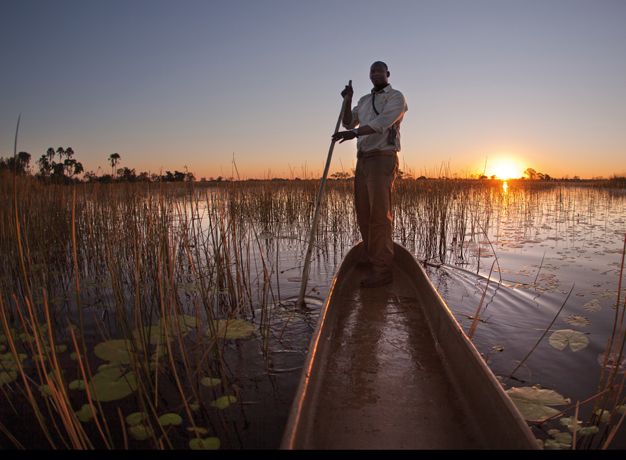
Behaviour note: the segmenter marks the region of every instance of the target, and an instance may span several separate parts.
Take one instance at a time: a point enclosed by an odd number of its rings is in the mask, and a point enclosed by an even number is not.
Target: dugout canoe
[[[538,443],[523,418],[450,311],[423,269],[405,248],[395,243],[393,283],[384,287],[364,289],[358,285],[365,271],[355,266],[361,250],[360,244],[349,250],[332,282],[328,297],[321,311],[282,439],[281,448],[288,449],[537,449]]]

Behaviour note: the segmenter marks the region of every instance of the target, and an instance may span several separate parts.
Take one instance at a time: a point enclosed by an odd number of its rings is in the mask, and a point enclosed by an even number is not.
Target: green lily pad
[[[150,346],[151,345],[164,344],[166,338],[162,326],[159,324],[155,325],[144,327],[142,331],[138,329],[133,330],[133,338],[138,345],[146,338]]]
[[[113,363],[109,364],[105,364],[101,365],[97,368],[97,374],[107,378],[114,379],[121,377],[125,372],[125,367],[124,367],[118,363]]]
[[[610,417],[610,412],[611,411],[598,409],[594,411],[594,414],[599,416],[602,423],[606,423],[609,421]]]
[[[536,387],[513,387],[507,390],[505,390],[523,416],[527,421],[536,422],[540,422],[559,413],[560,411],[548,406],[562,405],[569,404],[570,400],[564,397],[552,390],[543,389]]]
[[[583,427],[578,430],[578,435],[581,436],[591,435],[596,434],[599,432],[599,428],[594,425],[586,427]]]
[[[94,418],[94,414],[92,410],[92,409],[89,404],[84,404],[79,411],[76,411],[75,413],[80,421],[83,422],[87,422],[93,419]],[[93,410],[97,410],[94,406]]]
[[[574,421],[574,417],[564,417],[559,420],[559,421],[561,425],[567,427],[567,429],[571,432],[577,431],[581,429],[582,421],[578,420]]]
[[[625,414],[623,413],[626,412],[626,405],[620,405],[616,407],[617,412],[621,414]]]
[[[600,310],[601,310],[601,306],[599,300],[595,299],[592,300],[584,304],[583,307],[586,311],[591,312],[596,312]]]
[[[579,351],[587,347],[589,343],[588,337],[583,333],[569,329],[556,330],[549,338],[549,342],[551,346],[559,350],[564,350],[568,345],[573,352]]]
[[[237,401],[236,397],[231,395],[227,395],[219,398],[211,402],[210,405],[217,408],[222,410],[225,409]]]
[[[189,447],[193,450],[214,450],[219,449],[220,445],[220,440],[216,437],[210,437],[206,438],[195,438],[189,441]]]
[[[69,389],[72,390],[85,390],[85,384],[84,380],[76,379],[78,380],[73,380],[73,381],[69,383]]]
[[[200,404],[196,402],[189,404],[190,409],[195,412],[199,410],[200,408]]]
[[[18,364],[14,357],[12,353],[8,352],[0,355],[0,369],[5,371],[16,370],[18,369]],[[27,357],[27,355],[23,353],[17,353],[17,358],[21,364]]]
[[[95,400],[103,402],[118,400],[123,398],[133,393],[137,388],[136,377],[133,371],[118,377],[114,377],[98,372],[89,383],[89,389]]]
[[[94,348],[94,354],[101,359],[114,363],[128,364],[131,362],[130,351],[132,346],[130,341],[125,339],[115,339],[97,344]]]
[[[44,384],[39,387],[40,392],[42,396],[46,397],[47,396],[52,396],[52,391],[48,384]]]
[[[1,387],[5,384],[11,383],[17,379],[17,371],[13,370],[0,370],[0,387]]]
[[[163,427],[168,426],[179,426],[182,422],[182,418],[180,415],[173,413],[169,413],[162,415],[158,418],[159,422]]]
[[[549,439],[544,442],[544,448],[550,450],[562,450],[571,448],[572,440],[572,436],[570,433],[552,429],[548,431],[548,432],[553,439]]]
[[[141,424],[146,420],[148,419],[148,415],[144,412],[136,412],[129,414],[126,418],[126,423],[130,426],[135,426]]]
[[[34,337],[27,333],[23,332],[18,335],[18,339],[26,343],[30,343],[34,341]]]
[[[205,377],[200,380],[201,384],[207,387],[213,387],[218,385],[221,383],[221,379],[217,378]]]
[[[217,337],[223,339],[241,339],[246,338],[252,335],[256,328],[253,323],[239,319],[233,319],[229,320],[217,320],[213,322]],[[211,331],[209,328],[207,335],[211,336]]]
[[[588,325],[592,322],[587,318],[581,315],[575,315],[571,314],[564,320],[569,324],[570,324],[574,326],[583,326],[583,327]]]
[[[139,441],[145,440],[149,438],[153,435],[152,429],[148,426],[141,424],[137,425],[134,425],[129,428],[130,433],[133,438]]]
[[[78,356],[76,352],[72,352],[70,355],[70,359],[76,361],[78,358]]]

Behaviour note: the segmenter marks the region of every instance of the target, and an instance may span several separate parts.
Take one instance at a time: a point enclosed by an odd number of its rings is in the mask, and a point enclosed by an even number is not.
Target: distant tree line
[[[121,155],[113,152],[107,159],[111,167],[111,174],[98,175],[94,170],[85,172],[82,163],[76,159],[74,150],[70,147],[65,148],[61,147],[55,149],[51,147],[36,161],[36,166],[31,164],[32,154],[23,151],[14,156],[0,157],[0,173],[7,171],[22,176],[31,175],[43,181],[56,183],[93,182],[109,183],[114,182],[186,182],[195,180],[194,173],[187,171],[167,171],[162,175],[145,172],[136,173],[136,169],[125,167],[115,169],[121,160]],[[83,173],[82,179],[78,177]]]

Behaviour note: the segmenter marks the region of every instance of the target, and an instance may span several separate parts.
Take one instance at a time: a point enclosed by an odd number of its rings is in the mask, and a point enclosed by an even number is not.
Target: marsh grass
[[[246,345],[229,336],[229,324],[253,324],[259,353],[253,357],[262,361],[268,376],[298,368],[278,368],[272,357],[298,316],[282,284],[289,268],[280,267],[285,249],[303,256],[313,212],[318,181],[246,181],[206,185],[165,183],[45,185],[28,177],[1,177],[0,182],[0,250],[7,263],[0,265],[0,301],[3,359],[0,363],[4,382],[0,385],[3,413],[0,432],[8,444],[21,448],[32,438],[37,446],[75,448],[186,448],[194,438],[219,437],[222,445],[234,447],[244,445],[232,419],[246,419],[245,393],[232,360],[232,353]],[[548,187],[558,192],[559,184],[518,183],[503,195],[500,181],[398,180],[394,196],[394,238],[424,262],[475,273],[486,270],[480,259],[498,256],[485,230],[500,222],[510,207],[529,221],[519,226],[524,237],[533,238],[531,220],[545,211],[537,196]],[[314,258],[322,262],[344,253],[360,239],[351,198],[352,181],[329,181],[315,240]],[[549,212],[556,212],[564,225],[591,214],[591,209],[577,209],[573,195],[556,193]],[[133,390],[114,404],[97,396],[103,373],[120,374],[115,386]],[[121,361],[106,361],[95,352],[97,343],[123,343],[116,349]],[[179,413],[185,421],[182,427],[162,426],[158,417],[167,412]],[[126,417],[135,411],[146,414],[139,429],[126,423]],[[27,433],[11,428],[25,419],[34,419],[37,425]],[[614,343],[623,347],[623,312]],[[612,392],[603,407],[624,402]],[[207,387],[201,382],[208,377],[220,383]],[[217,401],[228,401],[228,409],[216,409]],[[608,427],[603,442],[615,435]],[[70,383],[85,390],[70,390]],[[496,258],[487,276],[490,281]]]

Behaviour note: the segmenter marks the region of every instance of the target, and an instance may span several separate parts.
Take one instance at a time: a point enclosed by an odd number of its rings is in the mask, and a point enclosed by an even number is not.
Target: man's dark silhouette
[[[360,98],[356,106],[351,110],[353,91],[351,85],[345,87],[341,94],[347,99],[342,119],[343,125],[349,131],[341,131],[333,135],[333,139],[341,142],[357,138],[357,161],[355,181],[355,205],[359,228],[363,239],[365,250],[361,264],[369,267],[369,273],[360,284],[364,287],[373,287],[385,285],[392,281],[392,267],[393,255],[391,195],[393,185],[398,168],[398,158],[397,154],[400,150],[400,127],[404,114],[408,109],[406,101],[402,93],[392,88],[388,81],[390,74],[387,64],[381,61],[375,61],[370,68],[370,79],[374,87],[370,93]]]

